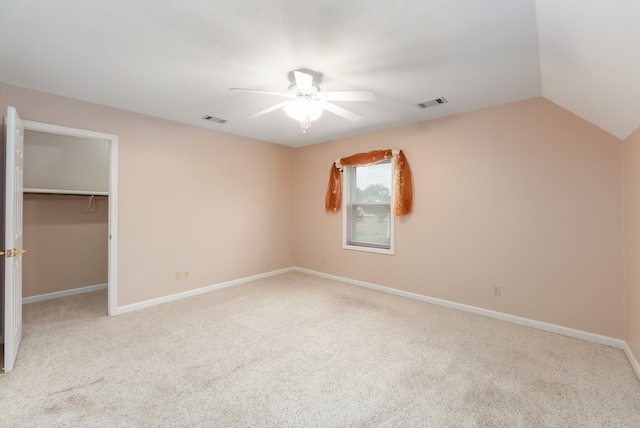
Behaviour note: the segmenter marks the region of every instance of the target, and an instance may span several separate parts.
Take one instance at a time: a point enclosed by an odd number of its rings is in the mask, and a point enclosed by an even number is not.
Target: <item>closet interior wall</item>
[[[106,285],[108,281],[108,196],[95,196],[91,202],[92,207],[88,210],[89,196],[69,195],[31,194],[26,193],[24,197],[24,212],[23,217],[24,247],[28,249],[28,257],[23,258],[23,298],[97,285]]]

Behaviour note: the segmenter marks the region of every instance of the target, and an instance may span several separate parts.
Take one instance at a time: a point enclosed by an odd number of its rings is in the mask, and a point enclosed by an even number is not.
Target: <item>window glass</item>
[[[392,250],[393,218],[391,211],[393,167],[389,159],[377,164],[366,166],[355,166],[347,167],[347,175],[345,221],[345,248],[358,247],[353,249]]]

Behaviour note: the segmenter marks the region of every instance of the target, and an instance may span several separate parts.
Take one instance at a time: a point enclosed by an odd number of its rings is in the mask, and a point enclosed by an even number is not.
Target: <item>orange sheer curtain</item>
[[[395,163],[395,173],[393,181],[393,215],[400,216],[411,213],[412,203],[412,182],[411,171],[405,156],[401,150],[388,150],[377,150],[366,153],[361,153],[339,159],[332,164],[330,172],[328,185],[325,200],[325,206],[326,212],[333,212],[338,211],[341,207],[342,197],[341,170],[342,166],[362,166],[374,164],[384,160],[393,156]]]

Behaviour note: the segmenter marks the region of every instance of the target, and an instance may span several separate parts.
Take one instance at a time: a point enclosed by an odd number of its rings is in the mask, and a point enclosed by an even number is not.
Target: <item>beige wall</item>
[[[5,112],[7,105],[15,106],[23,119],[119,135],[119,235],[118,258],[118,305],[121,306],[253,275],[289,267],[293,264],[293,255],[291,223],[293,219],[292,186],[293,149],[198,127],[191,126],[4,84],[0,84],[0,109]],[[176,282],[174,273],[179,270],[190,270],[190,279]]]
[[[297,149],[295,153],[295,264],[301,267],[604,335],[619,338],[624,338],[623,227],[623,147],[621,141],[545,99],[530,100]],[[330,165],[337,158],[371,149],[403,148],[414,173],[414,209],[410,216],[396,220],[394,257],[341,249],[342,214],[325,214],[323,204]],[[502,286],[502,297],[492,297],[492,285]]]
[[[28,249],[28,256],[23,257],[23,297],[27,297],[93,285],[106,284],[108,280],[107,266],[108,230],[108,202],[106,197],[98,197],[94,199],[96,212],[90,213],[83,212],[83,204],[87,204],[87,198],[79,196],[51,195],[25,195],[23,219],[24,247]]]
[[[302,148],[294,149],[11,86],[0,84],[0,108],[15,105],[23,118],[119,135],[120,225],[118,306],[125,305],[294,265],[617,338],[624,338],[623,142],[544,99],[540,98]],[[402,148],[414,170],[415,203],[412,215],[396,221],[396,255],[390,256],[343,250],[341,246],[342,215],[324,213],[323,203],[330,163],[338,157],[379,148]],[[190,270],[190,280],[174,281],[176,270]],[[502,297],[491,296],[492,285],[502,286]]]
[[[626,342],[638,360],[640,357],[640,128],[625,140],[625,238],[626,249],[625,253],[626,259],[625,267],[626,279],[625,310],[626,318]]]

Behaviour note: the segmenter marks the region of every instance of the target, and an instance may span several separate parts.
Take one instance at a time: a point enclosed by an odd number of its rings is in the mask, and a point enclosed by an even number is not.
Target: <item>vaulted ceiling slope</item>
[[[294,147],[301,146],[539,96],[543,96],[618,137],[623,139],[640,126],[640,3],[636,0],[407,0],[325,0],[309,1],[275,0],[214,1],[96,0],[81,2],[70,0],[1,0],[0,11],[0,81],[16,85]],[[314,75],[323,91],[372,89],[376,92],[377,102],[335,102],[363,116],[355,124],[326,111],[304,135],[298,124],[279,109],[254,120],[247,116],[283,100],[279,96],[232,92],[227,89],[237,87],[286,92],[293,71],[301,68]],[[415,104],[444,96],[449,103],[421,110]],[[205,114],[229,121],[223,125],[202,120]]]

